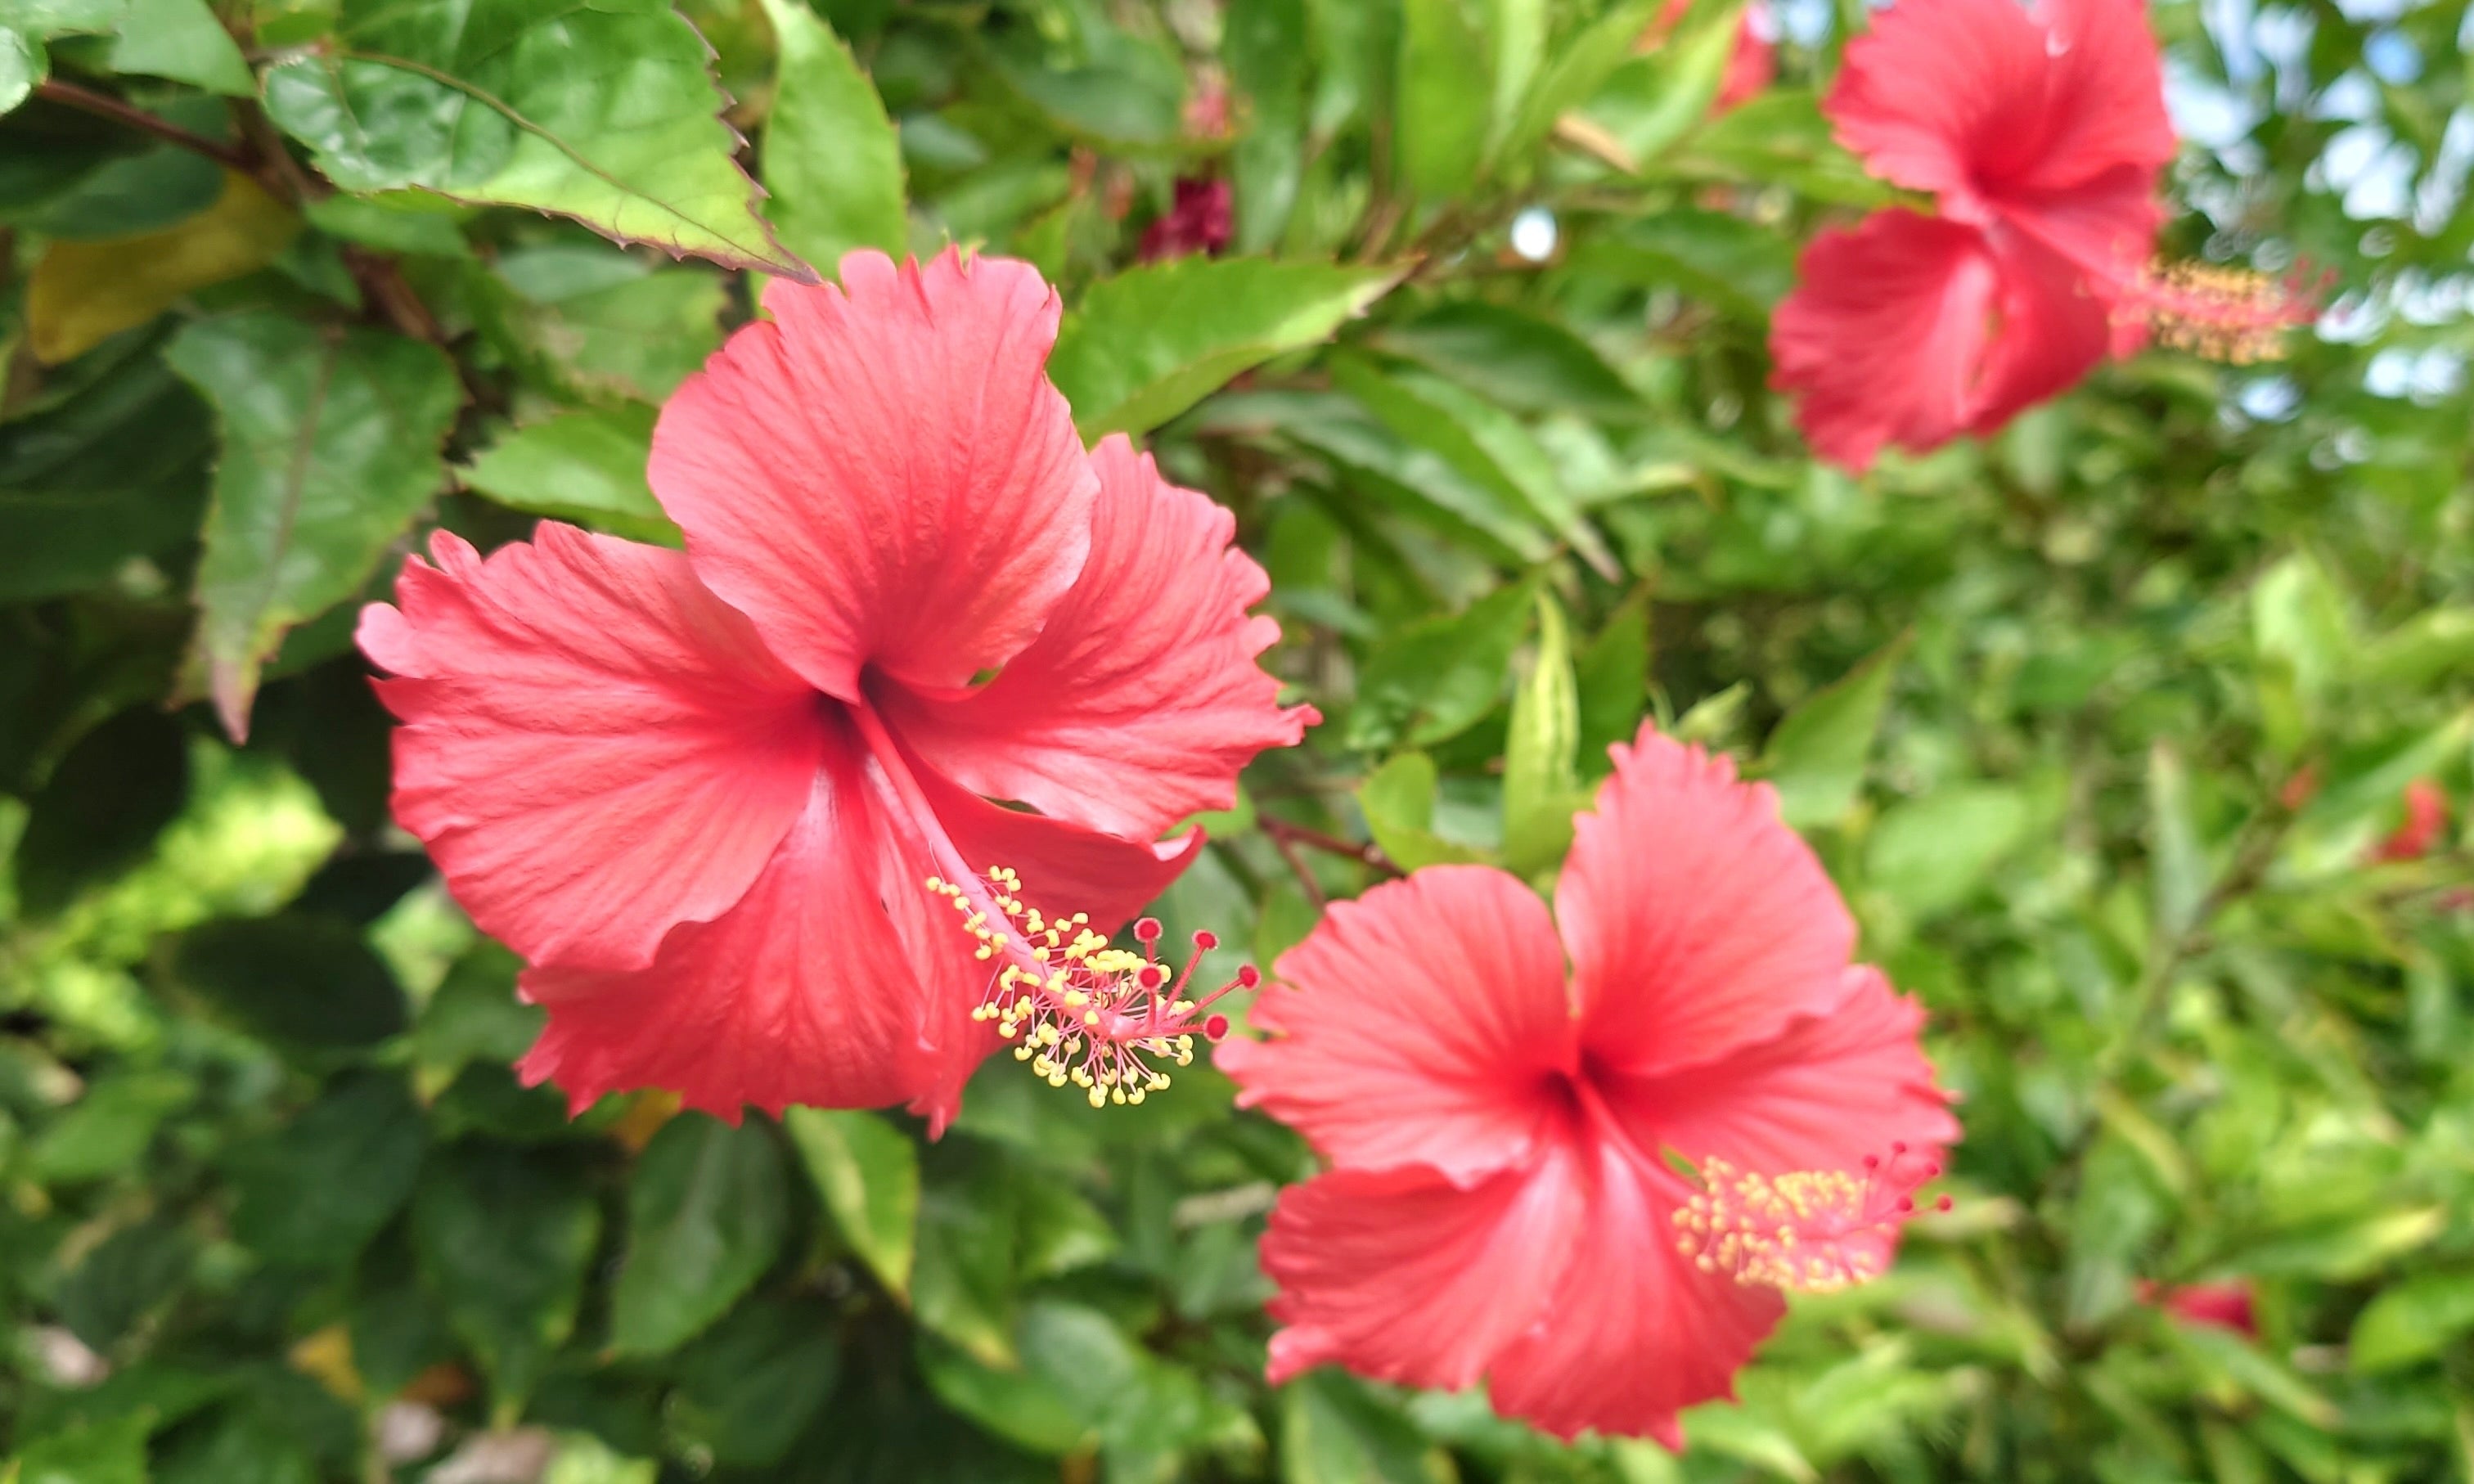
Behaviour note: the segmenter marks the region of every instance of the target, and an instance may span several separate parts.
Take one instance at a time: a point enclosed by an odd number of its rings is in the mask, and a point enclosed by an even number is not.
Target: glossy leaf
[[[738,267],[805,275],[754,214],[752,184],[735,162],[736,133],[716,116],[722,105],[697,34],[661,0],[614,0],[577,11],[545,0],[518,0],[494,12],[485,28],[446,25],[427,12],[374,0],[347,0],[332,46],[275,63],[262,78],[266,110],[337,184],[356,193],[418,187],[465,203],[530,207],[568,216],[621,241],[644,242]]]
[[[403,1031],[407,1018],[402,994],[383,962],[369,948],[356,925],[338,919],[294,913],[263,918],[234,918],[206,923],[183,935],[172,963],[179,980],[227,1012],[250,1032],[273,1042],[318,1052],[369,1046]]]
[[[1388,291],[1399,279],[1394,270],[1253,258],[1187,258],[1132,269],[1094,286],[1064,322],[1048,374],[1069,401],[1086,443],[1114,431],[1143,433],[1177,415],[1237,375],[1274,356],[1319,343]]]

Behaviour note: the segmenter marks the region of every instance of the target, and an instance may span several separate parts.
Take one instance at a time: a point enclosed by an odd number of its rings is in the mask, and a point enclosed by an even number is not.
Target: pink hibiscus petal
[[[1578,1247],[1572,1232],[1583,1204],[1572,1154],[1559,1147],[1533,1167],[1505,1172],[1467,1189],[1416,1167],[1381,1173],[1342,1169],[1283,1191],[1262,1243],[1263,1270],[1282,1289],[1268,1310],[1283,1326],[1272,1339],[1268,1377],[1274,1384],[1328,1361],[1361,1375],[1404,1385],[1457,1389],[1474,1382],[1507,1343],[1540,1320],[1544,1299]]]
[[[1223,1043],[1214,1062],[1242,1085],[1239,1101],[1292,1125],[1339,1165],[1360,1168],[1427,1165],[1469,1185],[1527,1158],[1569,1103],[1559,1071],[1572,1065],[1571,1025],[1562,956],[1547,910],[1517,879],[1490,867],[1443,865],[1376,888],[1353,902],[1335,903],[1316,933],[1278,961],[1275,979],[1250,1010],[1251,1024],[1275,1039]]]
[[[2042,0],[2049,65],[2039,111],[2040,130],[2025,165],[2003,180],[2003,196],[2071,190],[2122,172],[2143,178],[2137,194],[2143,207],[2159,171],[2174,159],[2179,145],[2164,100],[2161,57],[2143,0]]]
[[[1856,931],[1842,900],[1807,846],[1780,820],[1773,790],[1736,781],[1731,760],[1673,742],[1645,722],[1634,745],[1613,747],[1614,773],[1599,791],[1593,813],[1581,815],[1557,892],[1557,914],[1571,960],[1586,1058],[1596,1069],[1645,1076],[1716,1059],[1734,1050],[1773,1038],[1793,1019],[1835,1005]]]
[[[1279,708],[1277,684],[1254,661],[1279,635],[1275,620],[1246,612],[1269,591],[1262,568],[1233,544],[1234,518],[1204,496],[1162,481],[1151,458],[1113,435],[1092,454],[1100,484],[1089,554],[1077,584],[1054,609],[1043,632],[985,687],[945,697],[888,688],[883,703],[897,731],[936,769],[982,795],[1017,801],[1120,835],[1149,837],[1189,815],[1233,804],[1235,775],[1259,750],[1294,744],[1318,717],[1310,707]]]
[[[665,406],[655,432],[648,477],[666,511],[682,526],[698,578],[753,620],[776,653],[821,691],[857,701],[863,666],[923,687],[958,687],[1009,660],[1033,639],[1084,563],[1097,487],[1063,400],[1043,375],[1059,318],[1058,300],[1029,264],[948,251],[924,267],[862,250],[843,259],[840,288],[773,280],[764,301],[771,319],[743,327]]]
[[[1798,262],[1797,286],[1775,311],[1770,337],[1774,388],[1798,395],[1797,423],[1817,452],[1833,462],[1860,472],[1890,443],[1917,451],[1937,447],[1969,426],[1997,291],[1997,271],[1981,232],[1972,228],[1894,208],[1874,213],[1856,228],[1826,230],[1806,248]]]
[[[1608,1105],[1638,1149],[1652,1156],[1670,1149],[1696,1162],[1718,1156],[1736,1167],[1772,1176],[1794,1171],[1857,1171],[1868,1156],[1886,1158],[1898,1143],[1928,1160],[1958,1137],[1959,1128],[1917,1042],[1925,1012],[1919,1005],[1895,993],[1878,968],[1854,964],[1842,974],[1843,997],[1821,1012],[1792,1020],[1772,1039],[1738,1048],[1717,1060],[1650,1077],[1608,1079],[1602,1089]]]
[[[1797,421],[1819,454],[1851,469],[1863,470],[1886,444],[1924,452],[1964,432],[1990,432],[2026,406],[2066,389],[2105,355],[2112,332],[2108,309],[2063,258],[2003,230],[2003,247],[1978,229],[1897,208],[1877,212],[1853,231],[1832,229],[1813,240],[1799,260],[1799,285],[1773,316],[1771,385],[1800,396]]]
[[[1683,1446],[1677,1415],[1684,1407],[1733,1395],[1733,1377],[1784,1311],[1777,1292],[1696,1271],[1675,1243],[1675,1200],[1612,1141],[1600,1144],[1580,1229],[1564,1238],[1571,1255],[1537,1324],[1502,1350],[1492,1365],[1488,1388],[1496,1410],[1567,1440],[1586,1430],[1653,1437],[1673,1449]]]
[[[643,966],[673,925],[719,917],[744,895],[806,803],[825,742],[812,689],[773,658],[747,620],[704,591],[680,554],[544,522],[533,542],[509,545],[483,560],[461,538],[440,531],[430,545],[436,567],[410,557],[398,582],[398,606],[373,604],[361,614],[357,640],[370,660],[398,678],[377,683],[381,698],[403,723],[395,735],[395,817],[428,846],[454,895],[480,927],[529,960],[621,968]]]
[[[845,724],[837,727],[799,818],[737,909],[713,922],[688,924],[672,932],[650,967],[625,973],[540,966],[522,976],[523,992],[549,1011],[547,1027],[519,1067],[527,1083],[554,1082],[578,1110],[607,1092],[644,1087],[672,1089],[687,1106],[736,1120],[744,1103],[777,1114],[788,1104],[856,1108],[907,1102],[940,1125],[951,1115],[954,1092],[995,1039],[967,1020],[987,974],[942,901],[923,888],[928,849]]]

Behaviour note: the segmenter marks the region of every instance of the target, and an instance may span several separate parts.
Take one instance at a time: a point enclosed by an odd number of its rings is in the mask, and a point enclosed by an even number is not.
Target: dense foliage
[[[1812,231],[1894,198],[1833,142],[1815,102],[1861,4],[1780,6],[1777,82],[1717,109],[1740,7],[1656,0],[0,0],[0,1445],[14,1481],[1001,1480],[2427,1479],[2474,1473],[2474,885],[2464,832],[2474,722],[2474,420],[2467,416],[2473,20],[2446,3],[2158,5],[2180,127],[2172,256],[2329,275],[2329,308],[2282,363],[2228,366],[2160,349],[2110,366],[1996,436],[1850,474],[1811,459],[1766,381],[1766,324]],[[1484,859],[1549,883],[1610,743],[1648,716],[1770,778],[1862,918],[1865,952],[1930,1008],[1929,1051],[1964,1104],[1950,1213],[1920,1220],[1887,1279],[1796,1306],[1727,1404],[1688,1413],[1683,1456],[1633,1440],[1557,1445],[1461,1396],[1401,1394],[1326,1371],[1265,1388],[1261,1217],[1312,1157],[1201,1064],[1143,1107],[1097,1111],[995,1058],[940,1141],[898,1114],[801,1109],[731,1127],[648,1093],[582,1113],[511,1075],[539,1020],[387,813],[388,735],[351,622],[433,525],[493,547],[546,516],[675,542],[643,476],[655,406],[750,312],[757,282],[864,245],[931,252],[950,239],[1036,262],[1069,305],[1052,371],[1086,438],[1125,429],[1235,513],[1285,635],[1265,660],[1326,722],[1260,763],[1158,914],[1268,967],[1336,899],[1422,863]],[[2224,1281],[2249,1285],[2255,1324],[2202,1323],[2155,1300]]]

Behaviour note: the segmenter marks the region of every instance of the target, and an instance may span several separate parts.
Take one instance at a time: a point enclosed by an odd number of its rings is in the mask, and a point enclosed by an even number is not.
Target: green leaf
[[[2165,952],[2183,934],[2195,926],[2210,887],[2212,872],[2192,816],[2187,771],[2176,750],[2161,739],[2150,747],[2147,774],[2147,838],[2151,904],[2157,952]]]
[[[191,324],[166,350],[168,363],[217,406],[225,447],[196,580],[201,619],[195,647],[227,731],[244,738],[261,664],[291,627],[357,594],[388,546],[446,481],[440,449],[463,396],[452,368],[438,349],[376,330],[322,328],[266,310]]]
[[[2318,563],[2307,554],[2295,553],[2275,564],[2251,589],[2252,641],[2266,664],[2261,676],[2263,710],[2274,747],[2282,754],[2292,754],[2320,722],[2326,697],[2347,676],[2359,646],[2343,596]]]
[[[785,1301],[761,1297],[744,1303],[680,1351],[672,1366],[677,1384],[667,1414],[673,1429],[691,1445],[707,1448],[719,1464],[766,1468],[782,1462],[836,1384],[840,1367],[837,1315],[832,1306],[812,1299]]]
[[[612,1345],[621,1354],[666,1354],[714,1323],[773,1263],[787,1233],[788,1205],[779,1149],[762,1120],[749,1120],[736,1126],[691,1111],[668,1121],[645,1149],[629,1189],[627,1253],[613,1292]]]
[[[1306,89],[1311,61],[1306,0],[1230,0],[1224,18],[1223,52],[1232,89],[1244,103],[1245,131],[1232,147],[1229,158],[1234,214],[1234,250],[1248,254],[1263,252],[1280,241],[1298,195],[1303,167]]]
[[[780,41],[776,92],[763,138],[762,178],[771,199],[770,215],[783,245],[827,274],[835,274],[843,254],[867,246],[899,255],[909,240],[903,169],[896,135],[875,88],[843,41],[800,0],[764,0],[764,8]]]
[[[1662,170],[1685,178],[1784,185],[1813,200],[1867,207],[1888,205],[1896,199],[1895,189],[1867,173],[1860,162],[1835,140],[1814,92],[1807,88],[1769,87],[1690,135],[1684,145],[1660,162]]]
[[[0,1473],[11,1484],[148,1484],[146,1442],[155,1423],[153,1413],[142,1411],[90,1423],[26,1446]]]
[[[571,1334],[586,1274],[597,1244],[601,1213],[580,1167],[571,1162],[500,1145],[473,1143],[448,1150],[425,1166],[413,1206],[412,1238],[425,1285],[442,1300],[449,1325],[478,1357],[493,1382],[498,1408],[510,1412],[531,1393],[551,1355]]]
[[[585,399],[630,398],[648,402],[662,401],[721,344],[719,318],[729,299],[721,277],[706,269],[688,267],[647,272],[641,260],[589,249],[545,248],[501,256],[497,271],[525,302],[509,315],[506,327],[549,380]]]
[[[480,24],[452,23],[446,12],[381,0],[344,0],[334,41],[315,52],[279,61],[263,75],[264,107],[276,123],[311,149],[317,168],[338,185],[356,194],[417,186],[466,204],[520,207],[569,216],[620,241],[646,242],[731,266],[808,278],[805,267],[777,244],[753,209],[753,186],[735,161],[737,134],[723,120],[703,40],[664,0],[601,0],[581,9],[559,0],[505,0]]]
[[[1289,1484],[1429,1484],[1452,1476],[1448,1459],[1395,1409],[1379,1400],[1365,1384],[1327,1366],[1306,1374],[1281,1389],[1280,1476]]]
[[[1095,1428],[1078,1416],[1046,1376],[1020,1368],[988,1364],[960,1347],[923,1331],[917,1343],[917,1358],[924,1378],[940,1402],[982,1429],[1031,1452],[1055,1457],[1087,1449],[1096,1440]]]
[[[42,788],[32,796],[13,860],[19,903],[30,913],[48,914],[67,905],[85,888],[116,876],[146,860],[165,827],[179,815],[188,794],[188,744],[179,720],[152,707],[126,711],[89,731],[59,763]]]
[[[47,1183],[66,1183],[138,1170],[163,1120],[192,1103],[198,1089],[189,1076],[163,1068],[124,1073],[98,1082],[36,1141],[31,1153],[33,1173]]]
[[[1370,652],[1360,673],[1358,695],[1344,727],[1345,745],[1363,750],[1381,750],[1400,741],[1425,746],[1460,734],[1492,710],[1505,690],[1510,661],[1525,631],[1538,582],[1534,579],[1504,586],[1457,614],[1425,619],[1384,638]]]
[[[237,1200],[230,1222],[234,1238],[275,1265],[313,1268],[338,1267],[350,1261],[391,1219],[412,1193],[425,1139],[420,1112],[399,1076],[374,1073],[345,1081],[280,1130],[234,1150],[229,1168]]]
[[[1573,263],[1591,272],[1650,287],[1672,286],[1749,320],[1763,320],[1794,285],[1795,244],[1775,230],[1726,212],[1677,208],[1635,218],[1613,231],[1593,235],[1574,249]]]
[[[1564,112],[1584,105],[1629,56],[1646,25],[1663,7],[1667,0],[1618,0],[1566,40],[1528,90],[1516,122],[1505,137],[1508,163],[1543,141]]]
[[[1604,775],[1612,766],[1607,748],[1633,741],[1649,707],[1648,692],[1651,656],[1650,590],[1643,586],[1625,597],[1577,656],[1575,667],[1578,694],[1579,753],[1582,774],[1590,780]]]
[[[1874,826],[1867,841],[1866,879],[1871,886],[1888,895],[1910,920],[1923,921],[1941,914],[1985,885],[1988,872],[2023,841],[2031,817],[2026,800],[2017,789],[1992,784],[1945,785],[1889,809]]]
[[[1565,492],[1551,457],[1517,418],[1456,384],[1416,369],[1386,374],[1369,358],[1343,352],[1329,362],[1335,384],[1366,405],[1401,440],[1432,451],[1455,470],[1492,492],[1503,506],[1550,530],[1611,581],[1620,574],[1610,552]]]
[[[1331,464],[1354,495],[1400,511],[1476,553],[1506,564],[1530,565],[1551,556],[1552,547],[1516,499],[1463,473],[1432,449],[1409,442],[1380,423],[1358,412],[1350,401],[1327,394],[1281,400],[1274,424],[1280,432]],[[1259,393],[1252,404],[1263,405]]]
[[[38,42],[12,27],[0,26],[0,114],[14,109],[48,77],[48,53]]]
[[[418,1089],[425,1096],[435,1096],[472,1062],[507,1066],[521,1057],[537,1037],[546,1019],[544,1010],[518,998],[516,984],[522,961],[497,943],[484,939],[458,958],[423,1008],[413,1034]]]
[[[1400,0],[1402,23],[1396,85],[1397,117],[1393,135],[1402,184],[1415,195],[1440,201],[1458,196],[1474,185],[1488,140],[1491,111],[1471,105],[1493,94],[1494,69],[1486,27],[1463,0]]]
[[[1578,772],[1579,704],[1566,619],[1552,596],[1539,595],[1539,642],[1533,669],[1514,694],[1506,744],[1502,796],[1504,866],[1526,878],[1560,863],[1571,843],[1574,813],[1588,802]]]
[[[173,970],[181,982],[232,1014],[251,1033],[271,1041],[325,1052],[369,1046],[402,1032],[407,1025],[403,995],[386,966],[368,946],[356,923],[300,912],[286,912],[264,918],[226,919],[206,923],[183,934],[173,959]]]
[[[458,474],[464,485],[509,508],[582,524],[630,538],[678,547],[683,540],[651,493],[645,474],[656,410],[642,403],[563,412],[544,422],[510,429]]]
[[[1587,115],[1619,142],[1636,162],[1654,161],[1710,114],[1736,42],[1743,6],[1738,3],[1709,3],[1693,5],[1683,23],[1656,51],[1630,59],[1610,74],[1586,109]],[[1667,213],[1659,213],[1642,219],[1656,221]]]
[[[785,1111],[783,1126],[841,1236],[889,1292],[906,1299],[910,1291],[919,1204],[920,1180],[916,1149],[909,1138],[878,1115],[864,1111],[794,1107]]]
[[[2355,1318],[2347,1353],[2351,1368],[2361,1375],[2382,1375],[2440,1355],[2458,1337],[2474,1328],[2474,1275],[2456,1271],[2416,1274],[2386,1288]]]
[[[1318,344],[1397,283],[1399,271],[1302,261],[1193,256],[1132,269],[1094,285],[1062,326],[1048,373],[1069,401],[1086,443],[1117,431],[1137,435],[1165,423],[1239,374],[1276,355]]]
[[[1355,796],[1375,842],[1393,862],[1406,871],[1439,864],[1486,862],[1491,859],[1484,850],[1444,839],[1433,832],[1432,821],[1438,780],[1435,764],[1421,752],[1403,752],[1392,758],[1361,783]]]
[[[1387,328],[1373,337],[1378,348],[1417,363],[1505,407],[1537,412],[1570,412],[1617,420],[1636,420],[1643,410],[1638,396],[1589,344],[1560,324],[1514,307],[1481,301],[1459,300],[1446,303],[1406,324]]]
[[[1761,760],[1762,773],[1779,791],[1782,815],[1790,828],[1803,829],[1831,823],[1842,817],[1856,796],[1899,665],[1911,642],[1912,634],[1899,637],[1833,684],[1807,697],[1783,718],[1770,736]]]
[[[129,0],[108,63],[113,72],[140,74],[188,83],[215,93],[246,98],[255,95],[255,82],[238,46],[206,0]]]

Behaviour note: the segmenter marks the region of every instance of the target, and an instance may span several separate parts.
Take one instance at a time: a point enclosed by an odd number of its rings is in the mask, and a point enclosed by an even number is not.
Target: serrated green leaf
[[[261,666],[291,627],[357,594],[392,541],[446,481],[441,447],[463,397],[454,371],[437,348],[372,329],[323,328],[266,310],[193,323],[166,350],[166,360],[217,407],[224,446],[196,583],[201,615],[194,650],[228,732],[243,739]]]
[[[1502,800],[1504,865],[1516,874],[1529,877],[1559,863],[1571,843],[1574,812],[1588,803],[1578,772],[1579,705],[1566,620],[1555,598],[1542,594],[1538,598],[1539,639],[1533,670],[1515,693],[1506,742]]]
[[[842,1237],[890,1293],[908,1298],[913,1262],[921,1182],[916,1151],[910,1140],[878,1115],[863,1111],[796,1107],[787,1110],[782,1123]]]
[[[510,508],[674,547],[682,546],[682,536],[653,497],[645,474],[656,409],[646,404],[562,412],[545,422],[510,429],[459,474],[468,487]]]
[[[780,1152],[763,1121],[751,1119],[733,1127],[706,1114],[689,1111],[664,1125],[644,1151],[629,1188],[627,1252],[612,1294],[612,1346],[622,1354],[656,1355],[668,1352],[711,1325],[772,1264],[787,1234],[788,1205]]]
[[[903,168],[895,134],[874,86],[841,39],[801,0],[763,0],[779,41],[776,93],[763,136],[762,180],[770,199],[769,212],[783,245],[825,274],[835,274],[842,255],[857,248],[876,248],[899,256],[909,240]]]
[[[717,116],[722,105],[701,38],[664,0],[604,0],[581,9],[557,0],[511,0],[491,12],[488,25],[449,24],[446,12],[373,0],[345,0],[332,44],[268,67],[262,88],[268,115],[311,150],[320,171],[346,190],[363,193],[417,186],[467,204],[521,207],[568,216],[621,241],[645,242],[732,266],[807,278],[806,268],[777,244],[753,209],[754,188],[735,160],[736,133]]]
[[[1086,443],[1117,431],[1138,435],[1175,417],[1240,373],[1279,354],[1320,343],[1398,282],[1399,270],[1257,258],[1212,259],[1197,256],[1134,268],[1095,285],[1064,322],[1047,370],[1068,401]]]
[[[1868,758],[1885,710],[1892,682],[1913,636],[1902,635],[1837,681],[1806,698],[1783,718],[1769,738],[1761,759],[1762,773],[1779,791],[1782,816],[1790,827],[1802,829],[1836,822],[1852,805],[1862,783]]]

